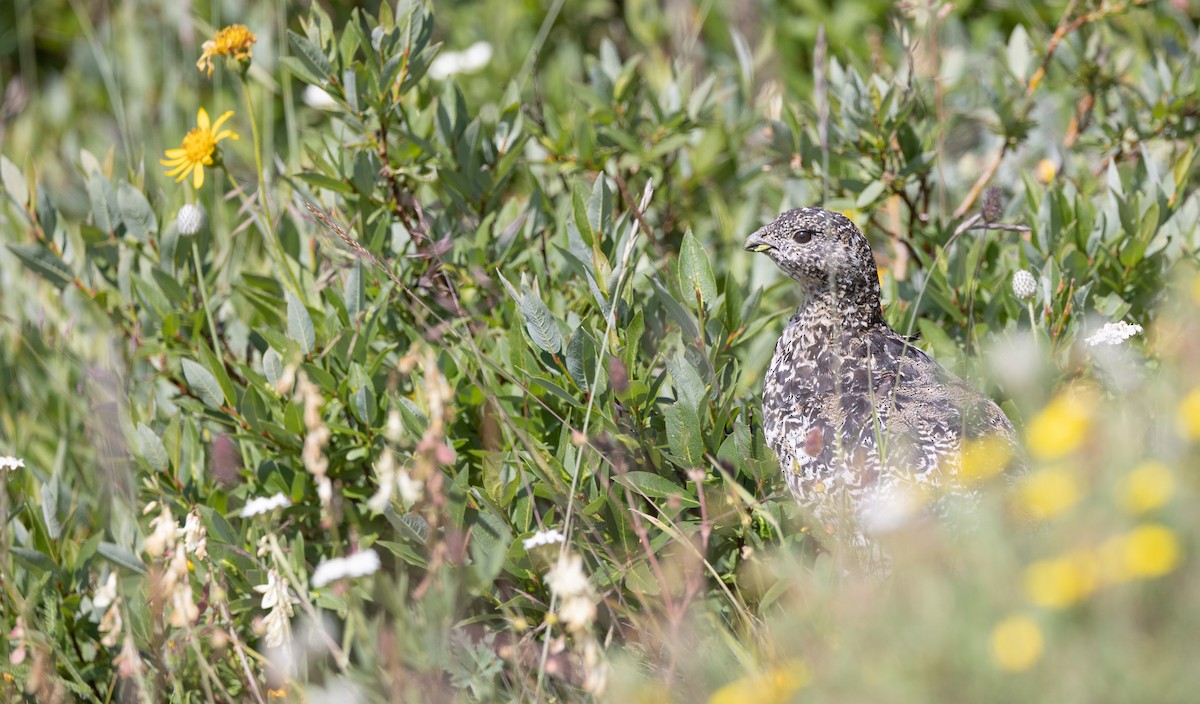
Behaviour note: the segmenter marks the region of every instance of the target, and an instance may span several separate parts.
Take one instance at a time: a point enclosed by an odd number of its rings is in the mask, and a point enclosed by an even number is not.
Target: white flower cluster
[[[292,605],[299,601],[290,594],[288,581],[275,570],[271,569],[268,573],[268,583],[254,587],[255,591],[263,595],[260,606],[269,612],[262,622],[265,632],[265,639],[267,647],[279,647],[290,641],[290,619],[294,613]]]
[[[524,548],[527,552],[533,548],[545,545],[557,543],[561,543],[565,540],[565,536],[561,532],[555,529],[537,531],[534,535],[528,538],[523,541]]]
[[[321,562],[313,573],[311,581],[313,587],[318,588],[337,580],[345,578],[355,578],[372,574],[380,568],[380,559],[373,549],[366,549],[345,557],[334,558]]]
[[[189,236],[197,234],[200,230],[203,223],[203,213],[198,207],[192,204],[186,204],[181,206],[177,214],[176,223],[178,234],[182,236]]]
[[[587,577],[583,571],[582,558],[578,555],[569,554],[560,556],[557,562],[545,576],[551,591],[559,597],[558,617],[571,632],[582,632],[592,623],[596,615],[595,596]]]
[[[13,456],[0,456],[0,470],[14,471],[25,467],[25,463],[24,460]]]
[[[277,508],[283,508],[289,506],[291,503],[290,499],[281,492],[269,497],[255,497],[246,502],[240,511],[239,516],[243,518],[250,517],[271,512]]]
[[[439,54],[431,63],[428,70],[428,75],[435,80],[442,80],[454,74],[475,72],[487,66],[493,55],[493,47],[488,42],[480,41],[473,44],[464,51],[450,51]]]
[[[1143,332],[1143,327],[1136,324],[1130,324],[1123,321],[1107,323],[1085,341],[1088,347],[1100,345],[1120,345],[1126,340]]]
[[[1022,300],[1032,298],[1036,292],[1037,283],[1035,278],[1032,273],[1023,269],[1014,272],[1012,279],[1012,289],[1013,293],[1017,298]]]

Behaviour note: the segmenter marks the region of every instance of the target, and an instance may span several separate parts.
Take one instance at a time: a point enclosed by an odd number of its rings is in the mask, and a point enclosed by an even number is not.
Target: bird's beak
[[[771,244],[760,234],[763,230],[759,230],[749,236],[744,245],[744,250],[758,253],[767,251],[776,248]]]

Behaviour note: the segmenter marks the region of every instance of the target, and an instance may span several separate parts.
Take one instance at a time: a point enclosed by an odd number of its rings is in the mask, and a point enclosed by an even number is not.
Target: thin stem
[[[192,236],[192,248],[193,260],[197,281],[205,311],[214,350],[221,365],[225,367],[225,360],[223,356],[222,345],[216,328],[212,310],[206,288],[196,236]]]
[[[254,144],[254,153],[256,168],[259,184],[259,194],[265,220],[264,231],[270,243],[273,247],[273,254],[276,259],[276,265],[285,273],[288,282],[297,296],[304,299],[298,282],[289,266],[280,241],[275,230],[263,164],[263,150],[248,81],[244,75],[241,78],[244,96],[251,125]]]

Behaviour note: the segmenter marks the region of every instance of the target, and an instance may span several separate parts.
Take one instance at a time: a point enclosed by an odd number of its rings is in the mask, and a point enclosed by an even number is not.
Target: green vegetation
[[[0,592],[2,697],[15,701],[706,701],[1160,701],[1184,699],[1200,688],[1192,647],[1200,622],[1200,517],[1187,509],[1200,487],[1200,287],[1194,283],[1200,216],[1195,157],[1200,115],[1197,21],[1181,3],[1075,2],[1002,13],[980,5],[754,3],[422,3],[405,0],[370,11],[255,3],[209,24],[157,3],[132,2],[106,13],[79,2],[17,2],[0,33],[0,184]],[[1027,442],[1033,470],[1012,488],[971,457],[985,499],[977,514],[951,528],[913,519],[883,536],[895,566],[887,577],[845,571],[789,497],[756,419],[762,375],[799,291],[765,259],[741,251],[745,236],[785,208],[817,204],[847,212],[875,244],[889,323],[1001,402]],[[1129,339],[1088,344],[1103,324],[1124,321],[1145,329]],[[240,3],[197,4],[209,20]]]

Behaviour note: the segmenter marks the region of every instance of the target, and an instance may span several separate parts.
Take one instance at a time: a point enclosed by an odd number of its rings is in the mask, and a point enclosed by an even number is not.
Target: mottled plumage
[[[873,528],[886,527],[899,508],[934,497],[971,494],[973,484],[960,478],[963,443],[995,437],[992,445],[1018,455],[1014,429],[998,406],[943,368],[908,339],[889,328],[882,316],[877,268],[866,236],[843,215],[816,207],[792,209],[748,238],[745,249],[766,254],[803,289],[804,299],[779,340],[765,380],[763,395],[763,427],[767,442],[776,452],[791,492],[828,532],[858,548],[873,547],[866,534]]]

